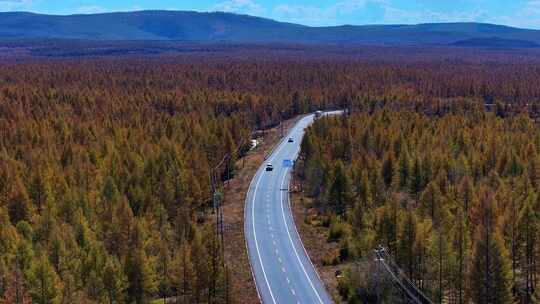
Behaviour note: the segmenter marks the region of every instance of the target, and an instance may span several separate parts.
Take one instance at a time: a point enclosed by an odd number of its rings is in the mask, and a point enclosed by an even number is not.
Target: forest
[[[175,303],[235,303],[229,296],[227,263],[222,257],[212,218],[212,176],[221,181],[234,174],[235,167],[216,167],[227,154],[231,163],[243,156],[252,132],[277,125],[281,120],[319,109],[354,108],[350,117],[319,121],[302,144],[305,164],[303,172],[309,194],[318,200],[323,215],[332,218],[330,226],[343,248],[339,261],[360,258],[374,244],[383,243],[399,254],[399,260],[430,295],[458,302],[500,292],[502,304],[517,298],[533,301],[537,277],[537,229],[540,138],[534,120],[540,95],[540,65],[506,61],[450,63],[443,58],[429,62],[378,62],[355,60],[294,59],[265,54],[261,59],[206,59],[202,56],[130,57],[12,61],[0,64],[0,303],[148,303],[160,299]],[[479,256],[480,249],[488,251],[495,260],[490,262],[498,278],[491,278],[479,268],[486,264]],[[343,283],[344,296],[354,301],[354,286]],[[485,278],[490,290],[472,288],[469,284]],[[444,273],[438,273],[432,262],[439,256]],[[437,276],[442,276],[443,289],[434,287]],[[485,105],[492,105],[493,113],[484,112]]]
[[[304,184],[306,195],[313,197],[323,223],[328,229],[328,240],[339,244],[339,250],[328,258],[327,263],[337,264],[365,260],[379,244],[387,247],[404,272],[435,303],[537,303],[540,245],[538,241],[540,202],[540,134],[537,123],[524,113],[501,118],[500,113],[485,111],[484,106],[477,103],[464,102],[451,105],[444,114],[427,111],[396,110],[386,106],[371,110],[361,106],[347,117],[320,119],[308,132],[302,144],[303,159],[298,173]],[[340,280],[340,293],[348,303],[361,303],[367,299],[376,300],[374,279],[358,274],[359,268],[351,267],[346,276]],[[397,301],[388,290],[380,295],[389,303]]]

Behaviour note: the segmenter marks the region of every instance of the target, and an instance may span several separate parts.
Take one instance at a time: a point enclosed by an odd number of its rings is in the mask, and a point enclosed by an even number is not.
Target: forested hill
[[[20,12],[0,13],[0,39],[36,39],[40,38],[103,40],[163,40],[209,42],[268,43],[335,44],[394,45],[452,45],[457,42],[472,39],[477,43],[489,38],[521,41],[530,45],[540,42],[540,31],[521,29],[498,25],[474,23],[453,23],[406,25],[339,26],[331,27],[311,27],[244,15],[218,12],[212,13],[204,13],[184,11],[140,11],[132,12],[62,16],[37,14]]]

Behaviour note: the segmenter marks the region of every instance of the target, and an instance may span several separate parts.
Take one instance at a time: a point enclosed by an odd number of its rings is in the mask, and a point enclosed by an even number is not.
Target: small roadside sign
[[[294,162],[293,161],[289,159],[285,159],[284,161],[283,159],[283,167],[288,168],[292,168],[294,166]]]

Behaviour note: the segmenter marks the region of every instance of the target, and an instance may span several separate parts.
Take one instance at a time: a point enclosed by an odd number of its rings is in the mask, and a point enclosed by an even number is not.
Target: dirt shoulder
[[[341,298],[338,292],[338,284],[336,276],[336,271],[344,269],[345,265],[341,264],[336,266],[330,265],[325,265],[324,260],[328,261],[339,254],[339,249],[336,242],[328,242],[328,228],[323,227],[318,221],[317,213],[316,209],[312,208],[310,199],[304,197],[302,193],[291,193],[291,204],[296,226],[300,235],[305,248],[309,255],[312,262],[315,266],[319,275],[323,281],[327,290],[331,296],[335,303],[341,303]]]
[[[250,182],[257,170],[264,161],[265,156],[279,143],[281,132],[280,128],[274,128],[265,131],[259,146],[250,152],[236,163],[237,172],[235,177],[231,180],[225,190],[223,209],[225,232],[225,258],[230,269],[231,289],[230,297],[233,303],[260,303],[252,275],[245,241],[244,230],[244,214],[245,200]],[[284,132],[288,131],[295,123],[299,118],[289,120],[284,123]]]

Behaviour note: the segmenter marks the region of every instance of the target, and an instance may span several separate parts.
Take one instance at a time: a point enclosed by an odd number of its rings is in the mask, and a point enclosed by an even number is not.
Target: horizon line
[[[345,27],[349,26],[354,27],[383,26],[408,26],[431,25],[456,24],[468,24],[489,25],[505,27],[524,30],[529,30],[536,31],[540,29],[514,26],[510,25],[486,22],[468,21],[429,22],[411,23],[386,23],[344,24],[336,25],[316,26],[293,22],[283,21],[276,19],[267,17],[235,12],[219,11],[177,10],[173,9],[136,9],[132,10],[123,10],[98,12],[57,14],[28,11],[0,11],[0,14],[13,14],[20,13],[57,17],[83,16],[102,15],[138,13],[145,12],[167,12],[207,14],[226,14],[239,16],[243,16],[268,20],[281,23],[290,24],[313,28],[326,28]]]

